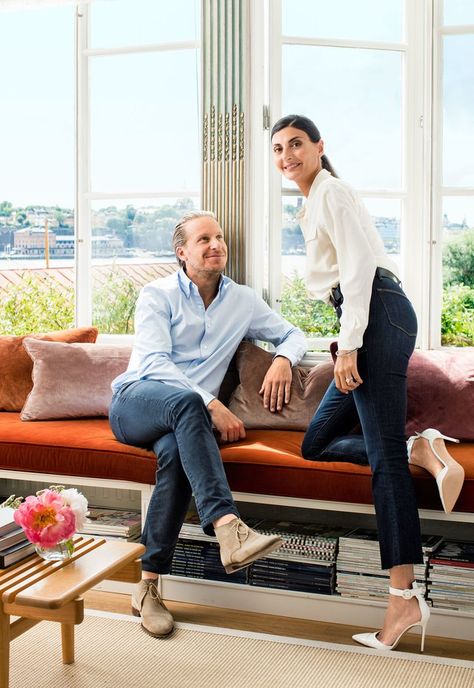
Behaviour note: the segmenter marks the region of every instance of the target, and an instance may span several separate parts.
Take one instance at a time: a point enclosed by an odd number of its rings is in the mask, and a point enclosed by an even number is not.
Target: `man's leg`
[[[168,461],[178,460],[191,487],[202,526],[207,534],[214,534],[212,523],[226,514],[238,515],[228,484],[219,450],[212,429],[211,419],[203,400],[197,393],[155,381],[144,381],[134,382],[113,398],[110,411],[111,427],[119,440],[135,446],[153,447],[158,440],[169,433],[173,433],[178,451],[168,455]],[[167,484],[176,480],[182,485],[182,475],[179,469],[170,469],[167,463],[166,473],[169,477]],[[168,497],[169,492],[163,493],[169,502],[174,496],[179,497],[180,493],[172,490],[173,497]],[[160,480],[165,481],[164,468]]]

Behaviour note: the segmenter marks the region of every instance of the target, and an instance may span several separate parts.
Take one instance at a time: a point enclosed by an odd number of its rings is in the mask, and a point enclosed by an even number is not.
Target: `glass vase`
[[[62,541],[51,547],[43,547],[39,545],[36,545],[36,551],[39,556],[48,561],[63,561],[69,559],[72,555],[74,551],[74,542],[70,539]]]

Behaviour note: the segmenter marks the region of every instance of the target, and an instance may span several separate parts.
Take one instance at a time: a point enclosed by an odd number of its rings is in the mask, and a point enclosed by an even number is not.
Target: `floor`
[[[185,603],[170,602],[166,604],[176,621],[236,629],[353,645],[352,634],[370,629],[346,625],[304,620],[203,606]],[[474,642],[432,637],[426,637],[425,654],[474,661]],[[125,614],[131,614],[129,595],[92,590],[84,595],[86,608]],[[396,650],[414,653],[419,652],[419,634],[406,634]]]

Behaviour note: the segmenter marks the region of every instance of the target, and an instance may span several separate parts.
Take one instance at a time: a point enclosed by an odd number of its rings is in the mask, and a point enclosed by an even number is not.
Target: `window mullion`
[[[75,207],[76,229],[76,260],[75,264],[76,280],[76,325],[81,326],[89,326],[92,322],[91,234],[90,211],[90,201],[87,195],[90,190],[90,127],[89,106],[88,59],[84,52],[88,46],[88,39],[89,9],[87,5],[78,5],[76,17],[76,133],[76,194]]]
[[[279,311],[279,298],[282,287],[281,252],[282,203],[281,188],[281,175],[275,170],[272,159],[271,146],[269,144],[268,163],[270,169],[269,186],[269,235],[268,258],[268,284],[270,305]],[[273,0],[270,4],[270,12],[269,21],[270,25],[269,56],[270,94],[269,100],[271,125],[281,116],[282,90],[282,16],[281,0]]]
[[[443,287],[442,272],[442,256],[443,242],[441,221],[443,201],[442,192],[443,111],[443,38],[441,30],[442,24],[442,0],[433,0],[432,31],[432,65],[431,69],[432,95],[432,131],[431,142],[432,146],[431,183],[432,192],[430,225],[431,231],[429,239],[430,255],[430,285],[429,289],[430,297],[429,311],[430,315],[429,348],[439,348],[441,344],[441,320]]]

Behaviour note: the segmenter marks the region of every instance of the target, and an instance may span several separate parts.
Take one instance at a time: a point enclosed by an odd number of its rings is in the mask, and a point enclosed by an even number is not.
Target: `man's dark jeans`
[[[409,470],[405,435],[408,363],[415,345],[417,330],[416,316],[412,306],[399,284],[387,277],[375,276],[373,285],[368,326],[364,335],[362,348],[358,352],[357,365],[363,384],[347,395],[340,392],[332,381],[308,428],[303,441],[302,452],[305,459],[323,461],[349,461],[360,464],[369,463],[372,470],[372,485],[383,569],[387,569],[396,565],[422,563],[421,535],[414,486]],[[363,435],[348,434],[360,423]]]
[[[147,547],[142,560],[142,570],[163,574],[169,573],[172,559],[178,536],[193,494],[203,530],[209,534],[213,534],[212,522],[226,514],[238,514],[227,481],[218,447],[213,432],[209,413],[202,399],[197,393],[152,380],[127,383],[114,395],[111,403],[109,417],[112,430],[117,439],[123,443],[153,449],[158,458],[158,467],[155,487],[150,501],[141,542]]]

